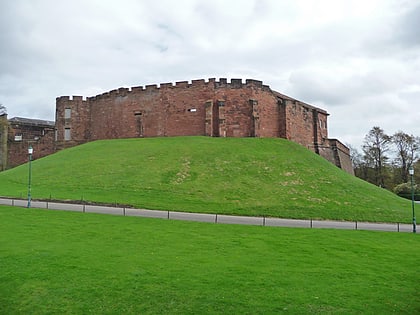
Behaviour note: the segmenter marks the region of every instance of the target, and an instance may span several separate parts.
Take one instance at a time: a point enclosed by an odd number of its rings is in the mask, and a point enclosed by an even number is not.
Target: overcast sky
[[[55,97],[63,95],[76,95],[91,96],[117,88],[197,79],[220,78],[260,79],[274,90],[329,111],[329,136],[356,147],[361,145],[364,137],[373,126],[380,126],[390,135],[399,130],[420,137],[420,0],[347,0],[271,0],[122,0],[116,1],[96,0],[12,0],[0,0],[0,103],[7,107],[9,118],[16,116],[51,120],[55,120]]]

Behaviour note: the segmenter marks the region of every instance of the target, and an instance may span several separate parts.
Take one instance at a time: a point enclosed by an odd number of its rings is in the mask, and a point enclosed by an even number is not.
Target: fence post
[[[355,221],[355,230],[358,230],[358,223],[359,222]]]

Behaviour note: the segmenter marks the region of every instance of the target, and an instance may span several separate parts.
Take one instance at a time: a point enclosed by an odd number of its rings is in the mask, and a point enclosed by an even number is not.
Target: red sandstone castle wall
[[[269,87],[256,83],[252,86],[253,92],[251,98],[252,98],[253,108],[250,108],[255,122],[255,134],[252,136],[261,137],[284,137],[281,130],[282,122],[284,119],[284,115],[279,106],[277,97],[274,95]]]
[[[100,139],[169,136],[184,136],[203,135],[221,137],[282,137],[298,143],[323,156],[338,166],[342,165],[348,168],[349,155],[347,156],[344,148],[329,143],[327,124],[327,112],[273,91],[267,86],[263,85],[261,81],[233,79],[229,82],[225,79],[207,81],[198,80],[178,82],[174,84],[168,83],[158,85],[149,85],[144,87],[122,88],[89,98],[84,102],[80,96],[57,98],[56,123],[56,147],[63,147]],[[65,141],[65,129],[70,129],[71,141]],[[71,110],[71,118],[64,118],[66,109]]]
[[[164,136],[173,136],[206,135],[206,123],[205,125],[206,113],[205,104],[208,100],[212,100],[214,96],[214,81],[212,80],[207,83],[203,80],[193,80],[191,84],[187,82],[177,82],[175,86],[171,84],[167,84],[160,87],[162,95],[163,114],[166,119],[162,127],[164,130]],[[155,110],[159,111],[159,105],[157,105]]]
[[[328,114],[324,111],[312,107],[294,100],[286,100],[285,108],[286,124],[285,122],[286,130],[286,138],[305,146],[312,150],[317,151],[316,146],[324,144],[328,137],[327,120]]]
[[[204,103],[213,95],[209,91],[209,85],[204,83],[204,79],[191,85],[186,82],[178,82],[175,87],[171,84],[162,84],[159,88],[155,85],[134,88],[130,91],[126,89],[120,89],[92,98],[88,99],[92,118],[89,123],[91,132],[90,140],[116,138],[194,135],[205,135],[205,112]]]
[[[170,84],[152,85],[144,87],[135,87],[131,89],[121,88],[83,101],[81,97],[63,97],[57,98],[56,124],[58,141],[65,141],[64,133],[66,128],[71,129],[71,140],[78,142],[114,138],[196,135],[204,135],[228,137],[248,137],[252,136],[271,137],[281,137],[280,123],[283,119],[276,98],[268,87],[262,85],[261,81],[247,80],[245,84],[240,80],[233,79],[229,84],[224,78],[217,82],[211,78],[208,83],[203,80],[193,80],[191,84],[187,82],[178,82],[174,85]],[[71,118],[65,120],[64,113],[66,109],[71,109]]]
[[[232,84],[228,84],[225,80],[221,80],[216,86],[213,106],[216,106],[216,110],[212,112],[216,115],[216,129],[217,127],[217,118],[219,122],[219,136],[224,137],[251,137],[253,130],[252,107],[249,102],[253,95],[253,89],[249,86],[243,86],[241,80],[232,80]]]
[[[145,87],[122,88],[82,100],[83,96],[59,96],[56,101],[56,116],[55,133],[50,129],[47,133],[33,142],[35,159],[52,153],[60,149],[91,141],[102,139],[167,136],[184,136],[203,135],[221,137],[282,137],[298,143],[312,150],[353,175],[348,148],[335,139],[328,139],[327,112],[273,91],[267,86],[256,80],[246,80],[244,84],[241,79],[232,79],[230,83],[225,79],[207,81],[201,80],[185,81],[174,84],[149,85]],[[8,142],[9,166],[16,166],[27,161],[28,141],[18,143]],[[29,132],[36,130],[30,127]]]

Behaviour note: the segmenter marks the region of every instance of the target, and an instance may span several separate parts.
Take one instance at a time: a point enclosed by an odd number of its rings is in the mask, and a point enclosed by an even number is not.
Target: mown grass
[[[364,221],[401,222],[409,223],[411,219],[411,207],[410,202],[348,174],[301,146],[283,139],[186,137],[173,138],[159,138],[112,140],[98,141],[71,148],[33,162],[32,173],[32,196],[36,199],[48,199],[81,200],[114,204],[115,203],[151,209],[263,216]],[[25,197],[27,193],[28,165],[19,167],[0,173],[0,196]]]
[[[416,234],[334,230],[320,230],[208,224],[200,223],[18,208],[0,206],[0,314],[280,314],[416,314],[420,312],[420,297],[418,293],[420,241]]]

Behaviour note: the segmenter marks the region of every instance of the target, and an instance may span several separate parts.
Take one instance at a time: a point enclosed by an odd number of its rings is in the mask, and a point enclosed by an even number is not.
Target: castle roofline
[[[314,106],[273,90],[269,85],[264,85],[263,81],[252,79],[246,79],[245,82],[241,79],[230,79],[230,81],[226,78],[218,78],[220,79],[210,78],[206,80],[204,79],[197,79],[189,81],[178,81],[174,83],[169,83],[151,84],[143,86],[127,87],[129,88],[122,87],[90,97],[87,97],[87,100],[94,100],[98,98],[116,95],[125,95],[132,92],[148,91],[181,87],[186,88],[211,84],[214,84],[216,88],[225,87],[227,86],[240,88],[249,85],[255,86],[272,92],[274,96],[280,99],[298,103],[303,106],[311,110],[315,110],[326,115],[329,115],[327,111],[318,107]],[[84,101],[84,96],[61,96],[56,98],[58,100],[75,100]]]
[[[122,87],[93,96],[88,97],[78,96],[60,96],[55,99],[58,101],[65,101],[74,100],[81,101],[88,100],[86,101],[94,100],[98,98],[108,97],[118,95],[126,95],[133,92],[151,92],[163,89],[182,88],[190,88],[210,85],[214,85],[215,88],[221,88],[225,87],[238,88],[249,86],[252,86],[267,90],[271,90],[269,86],[263,84],[263,81],[252,79],[242,79],[237,79],[233,78],[229,80],[226,78],[219,78],[219,81],[215,78],[210,78],[206,80],[204,79],[194,79],[190,81],[177,81],[173,83],[148,84],[143,86],[126,87]]]
[[[14,117],[8,120],[8,121],[13,124],[26,125],[32,126],[49,127],[54,127],[56,122],[47,120],[34,119],[19,117]]]
[[[314,109],[319,112],[328,115],[327,111],[324,110],[315,106],[311,105],[301,101],[288,96],[273,90],[272,91],[273,93],[277,98],[284,99],[294,102],[297,102],[306,107],[309,109]]]

